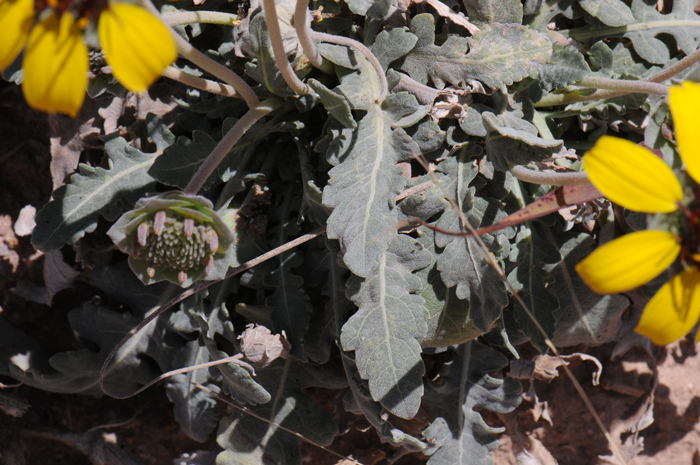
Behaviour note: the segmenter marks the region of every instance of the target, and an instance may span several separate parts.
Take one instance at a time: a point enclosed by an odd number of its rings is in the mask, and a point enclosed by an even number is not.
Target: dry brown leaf
[[[592,379],[592,384],[596,387],[599,383],[600,377],[602,370],[602,365],[598,359],[589,355],[581,353],[576,353],[568,355],[556,357],[554,356],[542,355],[534,358],[535,366],[533,377],[540,380],[550,382],[559,375],[558,368],[563,365],[567,366],[574,360],[592,361],[597,366],[597,370],[593,372]]]

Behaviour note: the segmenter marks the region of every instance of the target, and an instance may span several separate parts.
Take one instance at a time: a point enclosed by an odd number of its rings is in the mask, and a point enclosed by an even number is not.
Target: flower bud
[[[211,202],[204,197],[188,195],[175,191],[139,200],[134,209],[126,213],[113,225],[108,234],[120,249],[129,255],[129,264],[138,277],[146,284],[166,280],[187,287],[199,279],[222,279],[227,271],[234,252],[232,232],[213,210]]]

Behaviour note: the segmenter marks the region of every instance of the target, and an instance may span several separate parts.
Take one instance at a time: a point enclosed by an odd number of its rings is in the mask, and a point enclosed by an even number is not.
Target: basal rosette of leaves
[[[231,246],[234,240],[231,230],[213,210],[213,204],[204,197],[175,192],[169,192],[156,196],[139,200],[133,209],[122,215],[107,233],[122,252],[129,254],[129,266],[144,284],[150,284],[166,280],[186,288],[200,279],[217,280],[223,278],[231,263],[234,250]]]
[[[122,81],[107,44],[148,44],[143,40],[103,40],[106,64],[93,52],[98,72],[86,79],[95,114],[73,120],[51,115],[50,150],[56,190],[37,216],[31,244],[52,257],[63,256],[79,274],[82,304],[65,314],[77,341],[55,355],[42,352],[42,344],[0,314],[0,373],[44,391],[102,395],[98,374],[112,348],[137,325],[179,296],[184,299],[132,337],[105,369],[104,387],[111,393],[126,395],[168,371],[221,360],[222,364],[173,376],[150,392],[169,396],[182,433],[197,441],[217,441],[219,465],[249,463],[302,464],[299,434],[320,446],[332,443],[350,415],[372,428],[353,431],[393,461],[410,452],[431,465],[489,465],[499,429],[488,425],[479,411],[510,412],[522,401],[520,382],[508,376],[508,359],[548,349],[547,337],[557,348],[635,340],[629,320],[642,315],[641,301],[619,293],[595,293],[576,272],[576,266],[621,231],[647,229],[647,216],[612,207],[592,185],[568,185],[560,179],[584,180],[582,157],[609,133],[661,153],[667,166],[679,167],[666,93],[670,79],[698,81],[697,68],[673,68],[694,53],[700,28],[694,0],[677,0],[663,16],[649,0],[466,0],[457,3],[362,0],[300,2],[260,0],[225,2],[208,0],[193,7],[188,3],[159,4],[162,23],[175,30],[180,57],[146,95],[125,94],[104,64]],[[259,368],[240,348],[239,337],[253,323],[289,340],[289,357]],[[16,55],[45,18],[28,14],[29,0],[0,0],[0,25],[19,14],[12,53]],[[212,393],[230,397],[256,414],[223,412]],[[15,58],[3,72],[4,79],[20,84],[23,60]],[[330,414],[316,388],[332,391],[339,417]],[[594,196],[563,208],[559,201],[583,190]],[[82,47],[91,30],[71,30],[69,43]],[[650,298],[661,284],[654,281],[634,292]],[[458,235],[470,227],[482,229],[481,242]],[[100,15],[121,11],[126,2],[110,2]],[[35,362],[30,370],[19,364],[28,353]],[[60,20],[67,24],[79,18],[66,10]],[[295,6],[312,12],[294,19]],[[231,268],[247,270],[221,280]],[[265,253],[266,261],[241,267]],[[93,2],[57,2],[74,7]],[[47,7],[47,18],[59,14]]]

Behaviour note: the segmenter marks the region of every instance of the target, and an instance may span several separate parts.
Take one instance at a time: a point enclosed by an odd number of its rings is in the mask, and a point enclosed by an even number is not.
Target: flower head
[[[577,265],[576,270],[585,282],[595,291],[602,294],[625,292],[640,286],[658,276],[680,257],[685,269],[663,285],[646,306],[636,330],[658,344],[667,344],[687,334],[696,324],[700,316],[700,191],[688,201],[684,199],[682,186],[671,169],[650,151],[626,140],[603,136],[584,157],[584,167],[591,181],[606,197],[628,209],[646,213],[666,214],[673,231],[653,230],[640,231],[626,235],[600,247]],[[700,105],[700,84],[685,82],[680,86],[673,86],[669,92],[669,102],[674,125],[678,151],[688,173],[696,182],[700,184],[700,135],[695,114]]]
[[[219,279],[223,278],[232,260],[233,246],[233,233],[213,210],[211,202],[204,197],[189,195],[179,192],[170,192],[154,197],[139,200],[134,209],[124,214],[107,233],[123,252],[130,254],[129,263],[132,269],[145,284],[149,284],[165,280],[187,287],[199,279]]]
[[[98,0],[0,0],[0,28],[3,32],[3,38],[0,42],[0,72],[8,67],[24,48],[25,52],[22,66],[24,71],[23,92],[29,105],[42,111],[63,113],[76,117],[84,100],[88,82],[87,74],[89,67],[88,50],[84,42],[84,33],[89,23],[97,23],[98,37],[114,76],[130,91],[144,92],[176,58],[177,51],[169,29],[155,16],[140,6],[118,1],[110,3]]]

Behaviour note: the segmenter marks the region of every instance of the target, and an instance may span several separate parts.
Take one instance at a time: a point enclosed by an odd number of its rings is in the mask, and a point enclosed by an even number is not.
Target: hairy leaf
[[[610,27],[603,25],[591,26],[569,31],[569,35],[576,40],[584,41],[615,37],[625,37],[631,40],[635,50],[642,58],[651,63],[658,64],[666,64],[670,58],[669,49],[665,42],[656,37],[661,34],[668,34],[674,37],[678,46],[686,55],[691,53],[697,49],[700,42],[700,22],[698,15],[694,12],[695,4],[693,0],[674,0],[671,12],[667,14],[661,14],[654,7],[650,7],[647,0],[633,0],[630,8],[635,20],[624,26],[618,27]]]
[[[548,288],[559,297],[560,309],[556,314],[556,331],[552,342],[557,346],[563,347],[581,344],[598,345],[615,340],[620,329],[622,312],[629,306],[628,300],[620,295],[600,295],[594,292],[586,285],[575,271],[575,265],[594,250],[593,240],[588,234],[582,233],[578,234],[568,233],[555,237],[551,230],[545,230],[544,239],[559,246],[563,260],[555,265],[546,265],[545,269],[551,273],[556,281]]]
[[[328,220],[327,231],[328,237],[339,240],[345,264],[358,276],[368,276],[393,239],[392,230],[397,222],[396,197],[407,183],[396,163],[401,159],[408,158],[420,151],[402,129],[391,129],[391,123],[397,119],[395,114],[390,113],[400,96],[391,96],[381,109],[375,105],[353,130],[345,129],[334,139],[328,153],[328,158],[340,161],[329,173],[330,179],[323,193],[323,204],[334,209]]]
[[[578,0],[580,6],[585,12],[598,19],[605,25],[614,27],[625,26],[633,22],[634,17],[630,8],[621,0]]]
[[[462,0],[470,21],[477,24],[484,23],[492,24],[493,23],[512,23],[521,24],[523,16],[523,7],[519,0]]]
[[[572,46],[563,46],[556,41],[553,45],[553,51],[552,55],[546,63],[538,66],[536,72],[538,78],[544,89],[551,91],[552,89],[561,88],[582,79],[592,73],[585,59],[581,53]]]
[[[458,346],[454,359],[444,365],[440,372],[439,382],[429,381],[426,389],[425,402],[444,410],[444,416],[436,419],[423,433],[427,440],[441,447],[431,455],[428,465],[493,465],[493,460],[488,453],[498,447],[498,441],[491,435],[502,432],[505,428],[494,428],[487,425],[478,411],[485,410],[501,413],[506,413],[515,409],[521,402],[521,384],[512,378],[501,379],[489,376],[487,373],[502,369],[507,363],[507,359],[497,352],[474,341]]]
[[[551,340],[555,330],[555,314],[560,306],[558,296],[551,291],[549,286],[554,283],[554,277],[545,269],[545,265],[557,263],[562,259],[558,249],[538,232],[539,222],[528,222],[529,227],[523,227],[516,238],[516,243],[511,251],[510,261],[518,264],[508,276],[509,282],[520,296],[530,312]],[[516,299],[515,308],[515,318],[521,330],[529,337],[531,342],[542,354],[548,349],[544,343],[544,337],[520,303]]]
[[[534,161],[540,161],[551,156],[563,148],[563,140],[546,140],[537,136],[537,129],[530,123],[524,120],[519,120],[509,115],[495,115],[489,112],[483,112],[482,118],[488,133],[486,140],[486,151],[495,168],[502,171],[508,171],[510,164],[525,165]]]
[[[423,389],[422,379],[425,369],[420,357],[421,349],[419,340],[425,337],[427,330],[427,310],[422,297],[416,293],[422,289],[422,281],[411,272],[427,266],[431,260],[429,252],[423,250],[422,246],[409,237],[397,234],[388,250],[382,254],[369,277],[365,279],[354,277],[348,282],[348,296],[358,306],[358,310],[343,327],[341,335],[341,344],[344,350],[354,350],[359,374],[368,381],[372,397],[395,415],[408,419],[415,415],[419,407]]]
[[[373,53],[381,64],[385,72],[386,72],[392,62],[402,57],[412,50],[418,41],[418,37],[402,28],[396,28],[389,31],[385,30],[380,33],[376,38],[371,49]]]
[[[207,370],[195,370],[187,373],[175,375],[169,378],[166,387],[168,398],[175,404],[174,411],[175,418],[185,434],[198,442],[205,442],[209,435],[217,427],[219,416],[215,401],[210,394],[196,387],[193,382],[200,384],[218,393],[219,389],[216,385],[209,383],[209,375]],[[173,368],[182,368],[192,366],[210,361],[209,351],[195,339],[189,342],[176,353],[173,359]]]
[[[72,243],[83,237],[85,233],[94,231],[100,214],[111,221],[117,218],[124,208],[155,188],[155,181],[147,172],[155,160],[153,155],[144,153],[128,145],[124,138],[116,138],[106,142],[105,147],[108,157],[108,169],[96,168],[83,164],[79,164],[79,172],[70,177],[70,183],[60,187],[53,194],[53,199],[38,212],[35,220],[37,225],[32,236],[33,245],[44,252],[60,248],[67,243]]]
[[[498,88],[505,84],[509,85],[528,76],[534,67],[547,61],[552,52],[552,45],[549,39],[540,33],[522,26],[512,24],[506,25],[501,24],[485,25],[471,40],[452,35],[440,46],[435,45],[435,22],[431,14],[419,14],[412,19],[411,30],[418,38],[416,45],[404,59],[401,68],[417,81],[426,84],[429,77],[437,88],[441,89],[448,83],[458,86],[466,86],[469,80],[477,80],[492,88]]]
[[[307,356],[303,340],[308,327],[313,309],[304,289],[304,279],[292,270],[301,265],[304,260],[303,256],[297,249],[279,254],[275,258],[277,267],[265,277],[264,284],[274,291],[265,301],[265,305],[272,309],[273,332],[278,333],[285,332],[288,339],[292,346],[291,354],[301,360],[306,362]],[[271,231],[275,236],[272,242],[275,247],[280,247],[289,241],[291,237],[298,234],[298,227],[295,214],[299,209],[301,198],[294,195],[295,183],[289,183],[281,204],[272,210],[270,217],[278,223]]]
[[[272,463],[283,465],[301,465],[301,454],[299,448],[299,438],[278,427],[278,425],[295,432],[316,444],[329,445],[339,431],[332,415],[327,412],[310,397],[302,392],[303,388],[316,387],[331,389],[341,389],[347,386],[344,376],[329,367],[320,367],[312,363],[301,363],[290,357],[285,361],[277,361],[267,368],[258,371],[257,377],[259,382],[272,396],[271,402],[250,408],[258,415],[269,422],[264,422],[250,415],[231,414],[222,420],[217,439],[218,444],[225,450],[217,456],[217,464],[230,465]]]

